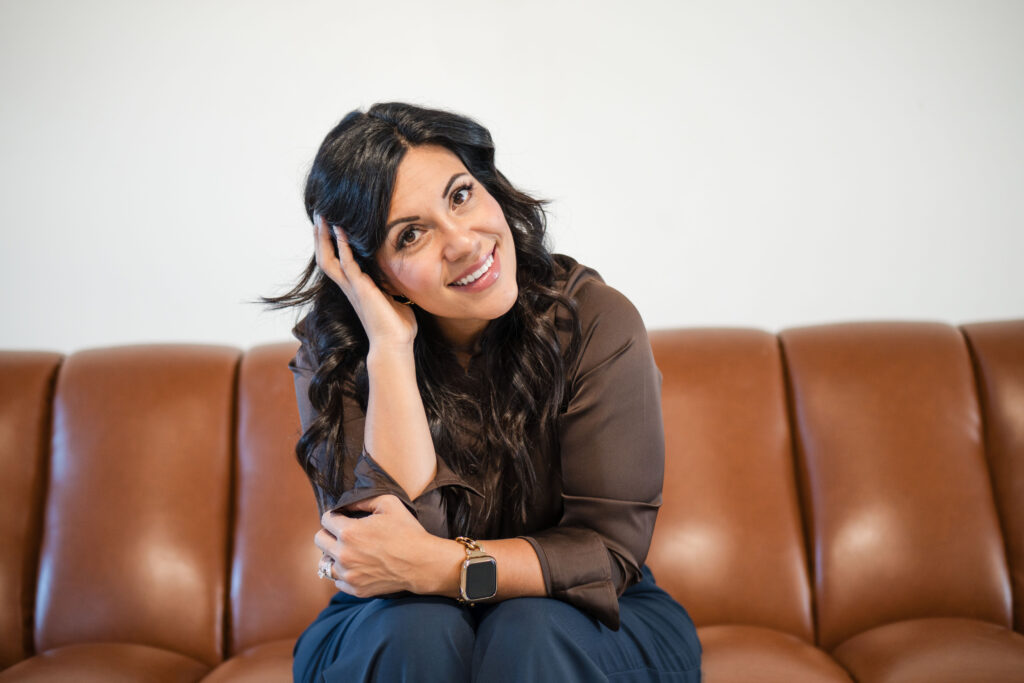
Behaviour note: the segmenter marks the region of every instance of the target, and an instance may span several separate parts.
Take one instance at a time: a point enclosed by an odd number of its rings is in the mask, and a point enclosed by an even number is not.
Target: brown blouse
[[[619,627],[618,596],[638,579],[647,553],[662,493],[664,445],[660,391],[661,380],[640,315],[624,296],[604,283],[597,273],[567,257],[556,256],[558,285],[577,302],[582,332],[580,351],[567,363],[567,408],[559,417],[557,446],[533,458],[539,486],[530,498],[527,533],[512,533],[530,542],[539,558],[548,595],[569,602],[614,629]],[[360,454],[343,464],[344,494],[334,499],[314,484],[320,511],[334,510],[362,499],[388,493],[402,500],[429,533],[449,538],[440,487],[462,486],[474,493],[470,500],[481,500],[482,482],[461,478],[444,462],[444,453],[437,453],[437,472],[434,481],[413,501],[362,447],[365,414],[354,400],[345,404],[344,430],[349,453]],[[316,367],[304,343],[289,366],[294,375],[297,399],[303,430],[316,416],[306,393]],[[560,333],[563,349],[568,344],[568,333]],[[506,525],[487,530],[498,535]]]

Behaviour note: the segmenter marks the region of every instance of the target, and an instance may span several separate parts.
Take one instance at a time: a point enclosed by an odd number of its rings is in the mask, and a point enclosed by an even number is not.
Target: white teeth
[[[492,253],[481,266],[481,267],[472,273],[454,283],[455,285],[462,286],[467,285],[475,281],[488,271],[493,264],[494,261]]]

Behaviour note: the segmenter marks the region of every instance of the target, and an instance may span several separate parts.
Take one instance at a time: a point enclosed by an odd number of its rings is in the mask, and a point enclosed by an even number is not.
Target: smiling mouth
[[[454,286],[458,287],[470,285],[484,275],[494,265],[494,251],[492,251],[481,266],[469,274],[449,284],[449,286]]]

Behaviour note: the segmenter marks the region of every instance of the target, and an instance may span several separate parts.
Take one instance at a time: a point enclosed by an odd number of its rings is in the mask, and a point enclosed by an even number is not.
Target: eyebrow
[[[456,179],[463,175],[467,175],[467,172],[457,172],[451,177],[446,185],[442,194],[442,198],[446,198],[452,185]]]
[[[415,221],[421,219],[418,215],[416,216],[412,216],[400,218],[390,222],[385,227],[385,231],[389,231],[396,225],[404,222],[408,222]]]
[[[410,216],[408,217],[398,218],[388,223],[385,227],[385,231],[389,231],[396,225],[405,222],[409,222],[419,220],[420,216]],[[441,194],[442,200],[446,198],[454,182],[462,175],[468,175],[468,172],[456,172],[449,180],[444,188],[442,195]]]

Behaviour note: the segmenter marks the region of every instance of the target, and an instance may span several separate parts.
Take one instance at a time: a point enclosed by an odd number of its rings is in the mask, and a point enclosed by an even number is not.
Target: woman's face
[[[406,296],[425,311],[435,316],[442,331],[460,350],[469,350],[488,322],[511,310],[517,298],[516,259],[511,230],[498,203],[468,171],[456,155],[441,146],[425,145],[409,148],[399,166],[388,216],[385,241],[375,257],[384,277],[384,286],[389,292]]]

